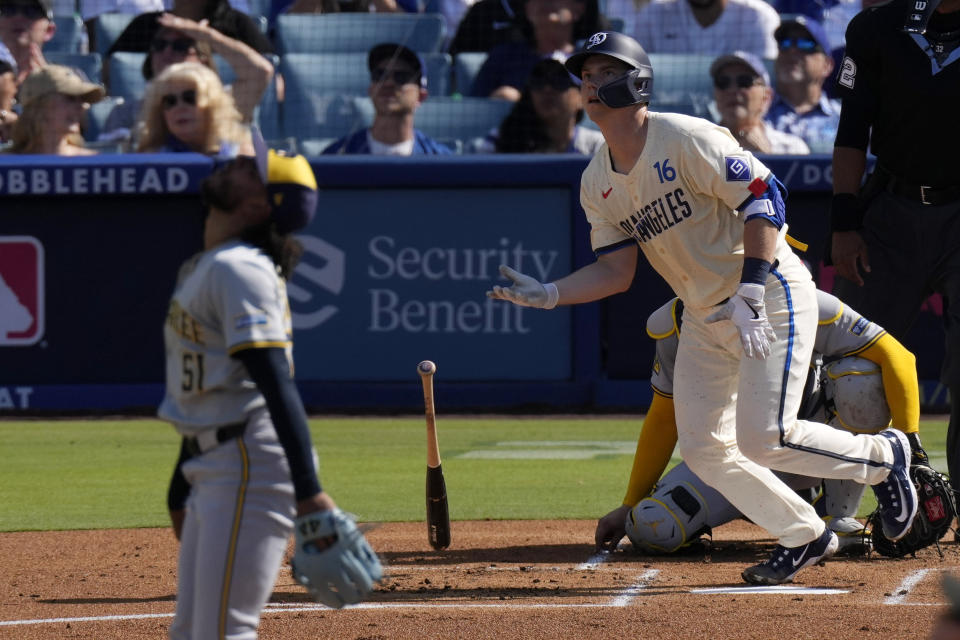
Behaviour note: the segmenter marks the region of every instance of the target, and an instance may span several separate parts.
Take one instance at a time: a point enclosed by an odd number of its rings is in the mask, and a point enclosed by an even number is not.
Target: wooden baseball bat
[[[435,411],[433,393],[433,376],[436,371],[436,366],[432,361],[424,360],[418,366],[418,372],[422,381],[424,397],[427,432],[426,514],[429,542],[434,549],[441,550],[450,546],[450,523],[446,490],[439,452],[435,420]]]

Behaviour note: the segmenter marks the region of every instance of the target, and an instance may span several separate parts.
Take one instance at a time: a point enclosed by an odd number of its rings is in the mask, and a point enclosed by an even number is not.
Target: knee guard
[[[814,505],[817,512],[822,518],[831,517],[836,519],[843,518],[850,518],[855,517],[865,490],[865,485],[851,480],[824,479],[823,484],[823,493],[816,501]]]

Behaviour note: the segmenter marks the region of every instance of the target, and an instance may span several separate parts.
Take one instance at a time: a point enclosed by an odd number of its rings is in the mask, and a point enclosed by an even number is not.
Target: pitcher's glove
[[[947,532],[957,514],[955,495],[948,478],[943,474],[924,464],[915,464],[910,467],[910,476],[917,490],[919,505],[912,527],[905,536],[896,542],[892,542],[883,535],[878,509],[870,516],[869,523],[872,529],[872,538],[874,549],[880,554],[890,557],[902,557],[934,544],[939,546],[938,542]]]
[[[341,608],[346,605],[360,602],[372,591],[374,584],[382,578],[383,573],[380,561],[356,525],[352,517],[338,509],[309,513],[295,520],[295,550],[291,565],[294,578],[306,587],[315,600],[332,608]]]

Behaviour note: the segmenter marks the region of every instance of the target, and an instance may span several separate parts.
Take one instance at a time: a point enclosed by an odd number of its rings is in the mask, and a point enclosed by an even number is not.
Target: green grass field
[[[619,505],[625,489],[641,419],[606,418],[542,419],[511,417],[472,419],[441,416],[437,427],[452,519],[547,519],[596,518]],[[119,528],[167,526],[166,487],[179,447],[178,437],[168,424],[154,420],[104,420],[0,421],[4,458],[0,473],[0,531]],[[356,513],[362,521],[422,521],[425,509],[425,426],[422,418],[345,418],[311,419],[311,431],[321,459],[321,480],[343,509]],[[928,420],[921,425],[922,439],[935,467],[945,472],[945,420]],[[867,514],[874,506],[872,493],[867,491],[860,513]]]

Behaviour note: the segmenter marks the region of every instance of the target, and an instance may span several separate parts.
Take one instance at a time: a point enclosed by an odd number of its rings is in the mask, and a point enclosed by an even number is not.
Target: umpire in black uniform
[[[834,193],[831,211],[831,258],[839,276],[833,292],[902,341],[924,302],[934,291],[942,294],[945,301],[946,354],[942,376],[951,393],[952,409],[947,444],[949,470],[954,487],[960,490],[960,117],[960,0],[895,0],[863,10],[847,25],[845,57],[835,80],[843,103],[833,158]],[[877,159],[876,168],[862,185],[868,146]]]

